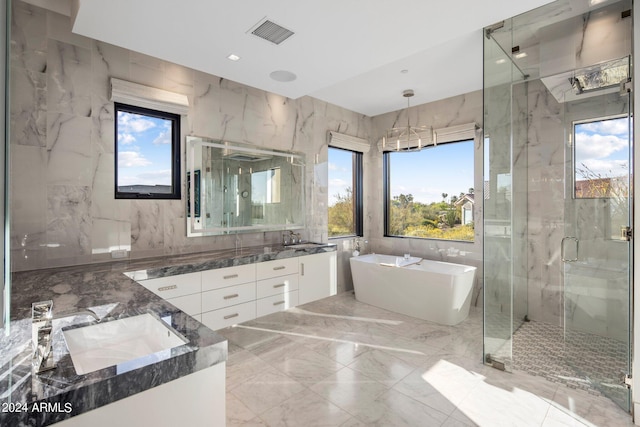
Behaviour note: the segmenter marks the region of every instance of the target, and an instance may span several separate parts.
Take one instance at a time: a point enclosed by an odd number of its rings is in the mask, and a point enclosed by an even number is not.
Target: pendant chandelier
[[[428,144],[432,141],[431,128],[426,126],[411,126],[409,118],[410,98],[414,96],[414,92],[411,88],[403,91],[402,96],[407,98],[407,108],[406,113],[407,119],[407,123],[405,127],[396,127],[388,129],[382,139],[382,145],[383,151],[418,151]]]

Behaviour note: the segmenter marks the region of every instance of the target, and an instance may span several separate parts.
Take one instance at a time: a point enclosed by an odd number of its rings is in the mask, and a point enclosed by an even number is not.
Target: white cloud
[[[120,133],[118,136],[118,142],[123,144],[126,145],[134,143],[136,139],[134,136],[129,133]]]
[[[622,138],[612,135],[601,135],[599,134],[589,135],[585,133],[576,133],[576,160],[580,162],[584,159],[595,159],[608,157],[617,152],[628,149],[628,141],[626,138]]]
[[[628,122],[626,118],[621,119],[605,120],[582,124],[578,125],[581,131],[583,129],[588,131],[605,135],[613,135],[624,136],[628,135]]]
[[[143,132],[154,127],[155,127],[155,123],[152,121],[138,115],[133,114],[124,112],[118,112],[118,126],[119,130],[129,133],[136,133]]]
[[[154,145],[158,145],[171,144],[171,135],[170,131],[162,131],[155,139],[153,142]]]
[[[346,181],[342,179],[336,178],[334,178],[329,180],[329,186],[332,187],[345,187],[351,184]]]
[[[342,167],[334,163],[328,163],[328,169],[332,171],[345,172],[349,171],[346,169],[348,168]]]
[[[134,167],[147,166],[151,164],[151,162],[139,153],[134,151],[122,151],[118,153],[118,166],[123,167]]]

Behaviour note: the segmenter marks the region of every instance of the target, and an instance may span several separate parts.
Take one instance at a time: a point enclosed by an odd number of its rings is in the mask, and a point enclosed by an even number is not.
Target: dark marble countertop
[[[242,248],[238,250],[233,249],[175,256],[171,257],[171,263],[167,263],[166,258],[152,259],[131,262],[126,270],[128,276],[136,280],[142,280],[188,273],[267,261],[309,255],[319,253],[337,251],[336,244],[304,243],[299,245],[287,246],[277,245]]]
[[[300,256],[336,250],[335,244],[320,244],[302,248],[276,246],[244,248],[240,250],[217,251],[42,270],[12,273],[11,322],[8,328],[0,330],[0,426],[45,426],[85,412],[225,361],[227,357],[227,343],[225,339],[134,281],[149,278],[168,276],[231,266]],[[70,317],[53,321],[54,360],[57,366],[54,370],[35,375],[31,366],[31,303],[49,299],[53,300],[53,316],[86,308],[94,310],[102,322],[150,312],[170,320],[172,327],[187,339],[187,344],[172,349],[169,355],[153,363],[127,371],[121,366],[113,366],[83,375],[76,374],[62,334],[62,329],[66,326],[95,323],[92,318],[83,316]]]

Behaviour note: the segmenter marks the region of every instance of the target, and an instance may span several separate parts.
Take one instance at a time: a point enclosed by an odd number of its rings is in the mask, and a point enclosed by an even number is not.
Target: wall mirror
[[[187,201],[186,212],[188,236],[199,236],[295,229],[303,228],[305,224],[304,193],[304,155],[300,153],[275,150],[246,144],[191,136],[187,136],[186,176],[187,188]]]

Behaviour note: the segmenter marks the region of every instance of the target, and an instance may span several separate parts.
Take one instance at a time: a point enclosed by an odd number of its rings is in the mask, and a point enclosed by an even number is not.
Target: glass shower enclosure
[[[631,62],[633,25],[630,0],[591,5],[588,1],[560,0],[485,29],[484,64],[485,199],[484,204],[484,362],[500,369],[530,372],[560,382],[595,389],[611,398],[622,407],[630,411],[630,394],[623,382],[630,369],[631,299],[632,256],[631,249],[631,185],[633,169]]]

